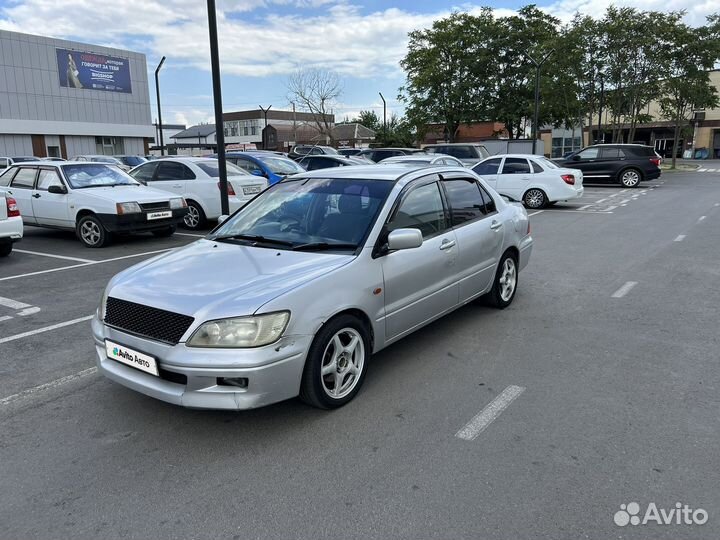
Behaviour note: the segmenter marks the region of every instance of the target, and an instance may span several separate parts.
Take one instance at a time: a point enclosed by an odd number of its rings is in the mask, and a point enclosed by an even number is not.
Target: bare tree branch
[[[315,115],[314,123],[320,134],[330,143],[334,143],[333,130],[334,122],[332,116],[332,112],[342,91],[342,87],[338,76],[335,72],[314,68],[304,68],[297,71],[290,76],[287,83],[288,95],[288,100],[295,103],[299,109]]]

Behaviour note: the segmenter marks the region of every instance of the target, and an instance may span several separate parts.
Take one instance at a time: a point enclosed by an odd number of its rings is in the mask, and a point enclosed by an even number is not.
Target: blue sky
[[[402,113],[402,105],[397,102],[398,89],[403,83],[403,75],[398,63],[404,54],[409,30],[431,26],[433,20],[445,16],[454,10],[474,11],[483,6],[493,7],[500,16],[529,3],[512,1],[454,2],[396,0],[392,1],[368,0],[358,3],[341,0],[217,0],[224,111],[239,110],[271,105],[276,109],[289,109],[286,86],[287,76],[300,67],[319,67],[337,71],[342,81],[343,92],[335,108],[337,119],[352,118],[362,109],[373,109],[381,114],[383,105],[377,93],[382,91],[388,101],[390,112]],[[191,124],[213,119],[211,78],[209,68],[206,3],[201,0],[116,0],[110,3],[91,0],[0,0],[0,28],[135,50],[147,54],[149,77],[163,54],[167,59],[161,73],[163,121]],[[665,11],[686,9],[688,22],[701,25],[706,14],[720,10],[720,0],[708,0],[689,7],[681,0],[549,0],[535,4],[566,21],[577,11],[597,16],[611,3]],[[151,82],[151,101],[155,112],[154,86]]]

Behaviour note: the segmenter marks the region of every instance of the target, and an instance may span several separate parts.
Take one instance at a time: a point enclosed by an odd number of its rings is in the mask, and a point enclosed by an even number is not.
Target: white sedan
[[[12,252],[13,243],[19,241],[23,235],[23,223],[16,200],[4,190],[0,187],[0,257],[6,257]]]
[[[216,220],[222,214],[221,209],[218,160],[213,158],[189,157],[174,157],[155,160],[142,164],[131,170],[129,174],[137,180],[153,188],[174,193],[185,198],[188,205],[188,212],[185,217],[184,224],[188,229],[200,229],[206,225],[207,220]],[[250,174],[231,163],[227,163],[229,206],[231,214],[248,202],[267,187],[267,179]]]
[[[562,168],[543,156],[512,154],[488,157],[472,167],[473,171],[484,179],[502,195],[516,201],[522,201],[527,208],[538,209],[550,204],[560,201],[565,201],[581,197],[583,193],[583,173],[576,169]]]

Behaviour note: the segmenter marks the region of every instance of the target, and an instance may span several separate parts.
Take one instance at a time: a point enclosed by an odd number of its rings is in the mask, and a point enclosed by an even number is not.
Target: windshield
[[[536,157],[535,159],[542,165],[552,169],[556,169],[560,168],[557,164],[550,160],[545,157]]]
[[[92,157],[91,156],[90,161],[100,163],[105,163],[118,165],[121,162],[117,159],[112,157],[106,156],[100,156],[98,157]]]
[[[115,167],[97,163],[82,164],[66,165],[62,167],[64,173],[70,185],[74,189],[79,189],[104,186],[131,185],[141,185],[128,175]]]
[[[200,161],[196,162],[197,166],[212,178],[220,178],[218,160],[208,160],[206,161]],[[248,172],[233,164],[226,161],[227,173],[229,175],[249,175]]]
[[[279,183],[262,193],[229,219],[212,235],[211,239],[236,241],[266,247],[293,249],[331,249],[334,245],[340,249],[355,249],[365,237],[385,199],[393,186],[393,182],[356,179],[301,178],[297,180]]]
[[[272,158],[262,157],[261,160],[274,174],[283,175],[288,175],[306,171],[294,161],[288,159],[278,158]]]

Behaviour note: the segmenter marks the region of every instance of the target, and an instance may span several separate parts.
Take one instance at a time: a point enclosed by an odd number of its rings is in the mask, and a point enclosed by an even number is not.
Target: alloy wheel
[[[640,180],[640,176],[635,170],[629,170],[624,172],[622,176],[621,183],[626,187],[633,187],[637,185]]]
[[[525,198],[525,203],[527,207],[532,208],[540,208],[545,202],[545,197],[542,191],[538,189],[531,189],[526,193]]]
[[[512,298],[517,282],[517,274],[515,262],[512,258],[509,257],[504,260],[499,281],[500,285],[500,295],[503,301],[507,302]]]
[[[359,332],[353,328],[346,327],[336,333],[326,346],[323,356],[321,370],[321,377],[323,389],[328,396],[334,399],[340,399],[351,393],[359,381],[365,361],[365,349],[363,340]]]
[[[89,220],[83,223],[80,228],[80,232],[82,239],[86,244],[90,245],[94,245],[98,243],[101,237],[101,232],[97,223],[93,221]]]
[[[192,204],[188,206],[188,211],[184,217],[184,221],[185,225],[189,228],[194,228],[198,227],[200,219],[199,209]]]

